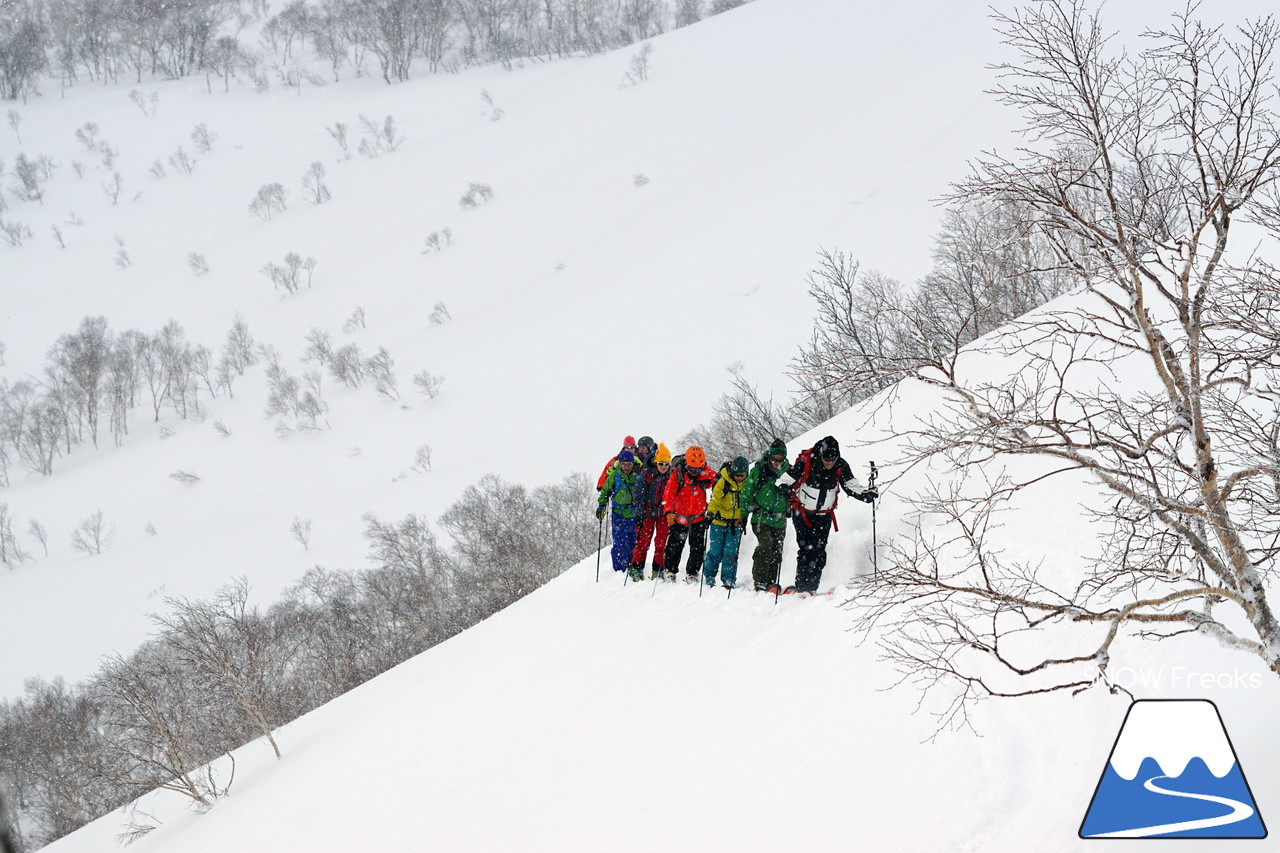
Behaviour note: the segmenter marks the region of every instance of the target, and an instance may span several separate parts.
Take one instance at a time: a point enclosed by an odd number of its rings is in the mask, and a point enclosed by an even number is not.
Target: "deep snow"
[[[0,332],[9,380],[36,370],[46,348],[90,313],[151,331],[174,316],[194,340],[217,346],[236,312],[296,364],[312,326],[396,356],[406,408],[329,385],[331,430],[279,439],[264,418],[260,375],[210,406],[206,423],[180,422],[167,440],[139,413],[125,449],[80,450],[48,479],[22,475],[0,496],[22,520],[38,518],[52,531],[51,555],[0,575],[0,633],[2,690],[12,695],[25,675],[87,675],[102,652],[133,648],[161,594],[199,595],[244,572],[265,599],[312,565],[361,565],[360,513],[438,515],[464,486],[490,470],[531,486],[601,464],[625,432],[669,441],[705,416],[736,359],[769,388],[811,321],[802,281],[819,246],[844,248],[870,266],[909,280],[927,271],[935,199],[979,149],[1004,144],[1011,119],[981,94],[1000,49],[979,2],[879,5],[830,0],[765,0],[655,40],[652,79],[637,88],[617,87],[631,51],[507,72],[488,68],[391,87],[365,80],[294,92],[204,94],[202,80],[141,86],[160,94],[158,115],[145,118],[119,88],[83,87],[24,107],[24,150],[73,158],[75,126],[98,120],[142,197],[110,208],[92,171],[79,183],[63,168],[42,207],[14,206],[43,238],[19,249],[0,248]],[[1128,706],[1101,692],[983,705],[974,718],[979,733],[934,733],[945,694],[925,697],[896,679],[841,606],[843,582],[868,570],[869,510],[847,503],[825,581],[838,595],[806,600],[627,584],[589,559],[510,609],[284,728],[280,763],[259,742],[242,748],[233,794],[200,816],[172,797],[148,796],[142,808],[164,822],[133,849],[183,853],[211,850],[1046,850],[1077,849],[1076,832]],[[1198,641],[1119,653],[1112,666],[1144,696],[1205,697],[1217,701],[1265,819],[1280,796],[1280,740],[1273,734],[1277,687],[1257,662]],[[881,547],[903,533],[901,497],[923,489],[923,474],[897,478],[891,439],[937,401],[909,382],[890,405],[864,405],[789,443],[794,451],[831,432],[860,472],[875,458],[890,482],[878,516]],[[1005,540],[1011,554],[1051,554],[1056,571],[1078,565],[1091,540],[1078,511],[1090,487],[1067,482],[1032,494]],[[258,185],[273,179],[292,187],[312,159],[327,162],[335,201],[318,208],[294,199],[278,219],[259,223],[245,209]],[[339,163],[326,124],[394,114],[407,140],[399,152]],[[175,148],[198,121],[222,137],[192,175],[150,179],[146,166]],[[271,290],[256,268],[292,249],[318,257],[315,288],[287,298]],[[101,506],[121,530],[111,550],[93,559],[71,553],[65,538],[76,522]],[[53,851],[108,850],[123,818],[114,813],[52,846]],[[447,376],[438,400],[414,400],[407,377],[421,368]],[[456,199],[473,179],[495,188],[490,204],[460,213]],[[73,209],[86,220],[61,251],[44,233]],[[426,233],[449,225],[456,244],[438,255],[419,254]],[[422,442],[435,447],[434,471],[401,477]],[[310,552],[287,536],[294,515],[316,520]],[[1131,31],[1150,4],[1115,3],[1118,24]],[[348,337],[338,330],[355,305],[365,306],[370,326]],[[184,266],[188,251],[206,251],[214,271],[198,280]],[[455,319],[438,329],[424,322],[434,302],[445,301]],[[135,265],[113,268],[114,234],[124,236]],[[498,123],[483,115],[482,88],[506,111]],[[203,477],[188,487],[168,478],[178,467]],[[794,569],[792,534],[783,572]]]

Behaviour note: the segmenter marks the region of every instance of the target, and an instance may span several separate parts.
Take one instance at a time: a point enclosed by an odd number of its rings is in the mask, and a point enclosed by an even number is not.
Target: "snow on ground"
[[[532,487],[599,466],[627,433],[671,441],[707,416],[735,361],[766,389],[783,388],[782,367],[807,335],[813,311],[803,283],[820,247],[838,247],[909,281],[924,273],[938,213],[931,202],[1002,125],[983,90],[996,43],[980,3],[937,4],[924,24],[906,11],[822,0],[762,1],[654,40],[650,79],[638,87],[619,87],[633,50],[506,71],[487,67],[390,86],[366,77],[320,88],[207,91],[204,79],[77,87],[20,105],[22,144],[3,136],[0,159],[47,154],[60,164],[41,204],[13,202],[7,218],[28,223],[36,236],[23,247],[0,247],[0,340],[6,343],[2,380],[38,376],[47,350],[86,316],[105,315],[113,329],[151,332],[176,319],[194,342],[218,349],[237,314],[300,375],[306,334],[317,327],[371,355],[384,345],[396,361],[401,403],[324,378],[328,429],[279,439],[264,414],[266,391],[261,365],[193,420],[135,410],[125,447],[79,448],[46,478],[15,467],[3,496],[33,561],[0,576],[0,647],[24,650],[0,659],[0,695],[14,695],[26,676],[85,677],[105,651],[133,649],[165,594],[199,597],[243,573],[265,601],[313,565],[363,566],[362,514],[439,516],[466,486],[490,471]],[[361,116],[394,117],[405,142],[392,154],[346,160],[326,129],[344,121],[357,147]],[[313,286],[290,296],[273,289],[259,268],[291,251],[317,259]],[[70,549],[70,531],[99,509],[117,532],[108,552],[91,558]],[[259,186],[274,180],[289,190],[289,208],[264,223],[247,210]],[[334,200],[318,207],[303,200],[300,178],[314,160],[325,164]],[[74,136],[88,121],[120,155],[109,171]],[[181,146],[197,160],[193,173],[148,174]],[[439,398],[417,396],[410,377],[423,370],[446,377]],[[493,187],[493,200],[465,212],[458,201],[472,181]],[[201,122],[218,137],[209,155],[196,154],[189,134]],[[422,254],[427,234],[448,227],[454,244],[437,254]],[[308,551],[288,534],[295,517],[315,524]],[[50,531],[49,556],[23,532],[33,518]],[[101,189],[118,170],[127,190],[114,206]],[[430,474],[410,471],[418,446],[434,449]],[[211,272],[197,278],[186,264],[193,251],[205,255]],[[453,321],[434,327],[427,318],[438,301],[447,305]],[[348,334],[341,327],[359,305],[368,325]],[[133,89],[156,102],[147,116],[127,95]],[[126,270],[115,266],[118,236],[131,262]],[[179,470],[202,478],[191,485],[170,479]],[[482,91],[505,113],[492,121]]]
[[[366,80],[295,92],[205,94],[201,80],[140,86],[160,94],[156,116],[143,116],[119,88],[83,87],[24,107],[24,150],[78,159],[72,130],[93,119],[118,148],[131,195],[114,208],[100,195],[101,169],[76,182],[64,164],[43,206],[14,207],[43,238],[0,253],[0,333],[10,382],[36,370],[47,347],[88,313],[149,331],[175,317],[194,340],[216,347],[237,311],[298,370],[304,335],[314,326],[396,357],[404,406],[328,385],[330,429],[280,440],[264,417],[260,370],[210,406],[204,423],[163,419],[176,433],[165,440],[140,412],[124,449],[78,450],[50,479],[20,474],[2,496],[21,521],[38,517],[53,533],[49,555],[0,575],[0,648],[0,692],[14,694],[25,675],[87,675],[103,651],[132,649],[162,594],[199,595],[244,572],[266,598],[314,564],[361,565],[360,513],[439,515],[464,486],[490,470],[532,486],[599,465],[625,432],[669,441],[704,416],[736,359],[769,388],[811,320],[802,282],[819,246],[837,247],[906,280],[925,272],[936,197],[980,148],[997,145],[1010,119],[980,94],[999,49],[979,2],[869,6],[829,0],[765,0],[656,40],[649,82],[619,89],[631,51],[504,72],[487,68],[390,87]],[[510,609],[284,728],[280,763],[260,743],[243,747],[233,794],[201,816],[158,794],[141,804],[164,823],[134,848],[179,853],[213,850],[1062,850],[1082,844],[1075,835],[1127,705],[1100,692],[985,705],[974,718],[979,733],[932,734],[945,698],[900,685],[835,595],[802,601],[674,586],[622,586],[607,558],[598,585],[592,558]],[[1251,659],[1191,641],[1119,653],[1112,666],[1144,697],[1205,697],[1217,702],[1265,819],[1280,797],[1275,680]],[[901,477],[893,438],[937,402],[909,383],[890,406],[863,406],[790,443],[794,452],[831,432],[860,473],[875,458],[891,484],[877,512],[881,544],[905,533],[902,498],[923,490],[925,471]],[[1055,571],[1077,566],[1093,542],[1078,514],[1088,484],[1062,482],[1030,494],[1004,539],[1013,555],[1049,555]],[[279,218],[259,223],[245,209],[262,182],[296,180],[314,159],[327,163],[335,201],[317,208],[294,199]],[[340,162],[324,127],[359,115],[394,115],[407,141],[394,154]],[[869,569],[869,508],[852,500],[842,507],[825,583],[836,588]],[[175,149],[199,121],[221,137],[192,175],[150,179],[147,165]],[[292,249],[318,258],[314,288],[289,297],[272,292],[257,268]],[[99,507],[120,529],[112,549],[92,559],[69,551],[69,529]],[[53,845],[52,851],[109,850],[123,820],[117,812]],[[423,368],[447,377],[436,401],[414,399],[407,378]],[[494,201],[462,213],[456,200],[471,180],[492,185]],[[426,233],[450,226],[455,245],[436,255],[420,254]],[[419,444],[435,447],[434,470],[403,477]],[[287,535],[293,516],[317,523],[309,552]],[[74,209],[86,225],[66,228],[66,251],[43,236]],[[206,252],[211,274],[194,279],[184,265],[189,251]],[[346,337],[339,328],[358,304],[369,326]],[[111,266],[119,233],[134,260],[127,271]],[[424,319],[441,300],[454,320],[435,328]],[[495,123],[483,113],[483,88],[506,113]],[[168,477],[179,467],[202,475],[192,486]],[[1145,11],[1116,3],[1128,27]],[[794,571],[793,534],[783,570]]]

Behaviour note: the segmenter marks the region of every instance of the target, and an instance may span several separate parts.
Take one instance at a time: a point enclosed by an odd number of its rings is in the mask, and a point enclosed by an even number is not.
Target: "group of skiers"
[[[740,455],[717,469],[708,466],[704,448],[694,445],[673,458],[667,447],[644,435],[637,441],[627,435],[619,453],[607,462],[596,485],[599,491],[597,517],[602,522],[612,505],[612,567],[637,581],[645,579],[646,559],[652,542],[652,579],[678,581],[681,556],[688,543],[685,580],[736,589],[738,554],[743,533],[749,523],[758,542],[752,556],[752,580],[756,591],[816,593],[825,566],[828,537],[835,523],[834,511],[840,492],[869,504],[879,496],[873,487],[864,489],[841,454],[837,439],[827,436],[789,462],[785,443],[776,438],[753,464]],[[788,516],[796,531],[798,553],[795,584],[783,590],[778,586]]]

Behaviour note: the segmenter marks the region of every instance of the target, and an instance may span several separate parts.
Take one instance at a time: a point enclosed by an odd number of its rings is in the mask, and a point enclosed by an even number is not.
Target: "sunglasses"
[[[773,456],[768,458],[768,462],[772,464],[781,464],[786,460],[782,457]]]
[[[669,466],[671,463],[667,461],[659,461],[661,462],[657,462],[654,464],[661,466]]]

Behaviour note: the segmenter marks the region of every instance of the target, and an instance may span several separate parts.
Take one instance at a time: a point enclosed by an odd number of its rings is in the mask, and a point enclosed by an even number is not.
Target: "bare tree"
[[[302,178],[303,189],[307,198],[316,204],[321,204],[332,199],[332,195],[325,181],[326,170],[322,162],[314,161]]]
[[[162,629],[161,642],[213,692],[225,692],[248,723],[268,741],[278,759],[282,755],[273,732],[282,723],[280,693],[293,649],[289,644],[278,642],[276,626],[248,602],[250,588],[246,578],[241,577],[221,589],[212,602],[194,601],[183,598],[169,598],[164,601],[171,611],[164,615],[152,615],[153,622]]]
[[[191,138],[195,144],[198,151],[203,154],[207,154],[211,152],[213,144],[218,138],[217,134],[210,131],[208,127],[203,123],[196,125],[191,134]]]
[[[103,511],[99,510],[82,521],[72,533],[71,542],[73,549],[91,555],[101,554],[110,543],[115,534],[115,526],[105,520]]]
[[[291,294],[297,292],[304,281],[302,273],[306,273],[305,282],[310,288],[316,261],[312,256],[304,259],[295,252],[288,252],[285,256],[283,265],[272,262],[265,263],[260,270],[273,282],[273,287],[282,288]]]
[[[1107,686],[1111,650],[1119,641],[1195,634],[1259,657],[1280,676],[1280,627],[1267,594],[1280,556],[1280,449],[1276,404],[1280,397],[1280,275],[1274,267],[1231,247],[1232,224],[1252,220],[1279,234],[1280,126],[1272,65],[1280,28],[1271,17],[1228,33],[1195,20],[1192,6],[1161,31],[1146,33],[1150,46],[1132,58],[1111,51],[1099,20],[1078,0],[1048,0],[998,19],[1003,35],[1021,58],[1003,68],[1002,101],[1022,111],[1029,135],[1046,143],[1021,152],[1017,161],[988,155],[956,192],[963,199],[1025,206],[1054,250],[1057,270],[1087,282],[1089,288],[1065,307],[1043,310],[982,341],[980,350],[1000,353],[1020,368],[1009,381],[983,382],[961,372],[920,374],[942,389],[950,402],[913,436],[911,461],[950,461],[963,469],[1028,456],[1044,463],[1034,475],[995,477],[980,490],[931,496],[919,508],[921,522],[939,533],[898,558],[865,593],[872,615],[900,625],[891,653],[917,677],[961,682],[961,699]],[[998,506],[1038,480],[1070,472],[1100,485],[1109,502],[1095,513],[1103,548],[1082,576],[1058,577],[1038,566],[1011,565],[992,549],[983,531]],[[1055,638],[1036,647],[1025,642],[1032,631]]]
[[[36,519],[30,519],[28,526],[28,532],[39,541],[44,551],[45,556],[48,557],[48,533],[46,528]]]
[[[398,384],[394,370],[394,360],[389,352],[383,347],[379,347],[377,353],[366,360],[364,367],[366,373],[370,378],[378,394],[388,400],[395,401],[399,399]]]
[[[304,519],[295,516],[290,526],[290,533],[299,543],[303,545],[304,550],[309,550],[309,544],[313,528],[313,522],[309,519]]]
[[[219,753],[218,746],[231,747],[232,743],[217,744],[215,738],[207,736],[211,706],[191,672],[180,665],[162,644],[152,641],[127,659],[117,655],[108,657],[90,685],[101,703],[104,757],[109,761],[105,770],[119,782],[133,787],[140,793],[156,788],[174,791],[207,808],[230,788],[231,780],[221,784],[209,759]]]
[[[283,212],[286,208],[286,191],[281,183],[268,183],[260,187],[248,208],[252,213],[265,221],[270,221],[274,213]]]
[[[413,380],[414,385],[425,398],[429,399],[433,399],[438,395],[440,387],[444,380],[444,377],[436,375],[424,370],[414,375]]]
[[[31,558],[21,546],[12,528],[13,518],[7,503],[0,503],[0,564],[12,569]]]

